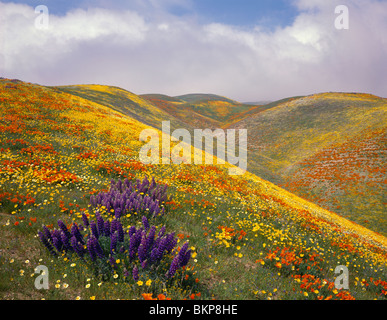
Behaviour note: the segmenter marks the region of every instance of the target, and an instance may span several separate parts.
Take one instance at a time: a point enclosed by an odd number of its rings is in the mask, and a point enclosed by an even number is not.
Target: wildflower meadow
[[[1,79],[0,87],[0,299],[91,300],[294,300],[385,300],[387,296],[387,240],[384,236],[288,191],[249,172],[242,175],[228,175],[230,164],[143,164],[137,157],[144,142],[139,141],[140,132],[150,127],[137,118],[98,102],[98,94],[91,100],[59,89],[10,79]],[[335,282],[338,275],[335,271],[339,265],[348,268],[348,289],[338,288]],[[295,173],[309,177],[311,171],[323,169],[306,164]],[[143,98],[136,96],[135,104],[156,108]],[[48,287],[38,289],[36,282],[47,281]],[[109,87],[98,86],[97,92],[109,93]],[[46,267],[46,275],[37,271],[39,266]],[[381,172],[372,169],[378,179]]]

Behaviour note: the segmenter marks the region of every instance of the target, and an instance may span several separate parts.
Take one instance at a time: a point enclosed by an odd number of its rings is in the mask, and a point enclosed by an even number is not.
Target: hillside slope
[[[386,159],[386,99],[366,94],[336,93],[325,93],[308,96],[302,96],[287,98],[260,106],[247,107],[232,100],[214,95],[197,94],[174,97],[159,95],[144,95],[151,103],[176,117],[189,123],[195,128],[236,128],[248,130],[249,159],[248,170],[253,173],[305,198],[383,234],[387,234],[385,191],[386,187],[386,174],[384,166]]]
[[[323,93],[283,102],[274,107],[235,123],[230,127],[247,129],[249,133],[249,171],[280,184],[295,193],[358,222],[386,235],[387,233],[385,192],[386,186],[386,174],[384,165],[386,160],[387,99],[365,94]],[[274,176],[269,176],[262,168],[269,170]]]
[[[250,173],[240,176],[230,176],[227,169],[231,165],[145,165],[138,161],[138,153],[143,143],[137,140],[140,131],[150,127],[125,114],[99,103],[53,89],[28,83],[15,83],[7,79],[0,81],[0,229],[2,259],[0,263],[0,295],[2,299],[139,299],[150,297],[180,299],[383,299],[387,293],[387,238],[296,196]],[[61,218],[63,235],[84,223],[83,214],[98,220],[100,216],[111,223],[119,213],[117,206],[110,209],[89,207],[97,196],[108,190],[112,179],[139,181],[146,177],[153,178],[158,185],[167,184],[169,199],[161,204],[166,214],[152,218],[153,232],[173,232],[181,252],[189,248],[191,257],[186,267],[169,280],[155,270],[147,273],[146,264],[142,264],[133,274],[126,269],[131,262],[126,256],[131,247],[122,247],[120,258],[115,258],[115,251],[98,252],[99,256],[109,257],[111,265],[100,271],[96,255],[78,257],[74,252],[69,251],[52,257],[36,236],[44,224],[51,231]],[[143,209],[120,216],[125,237],[133,237],[132,230],[146,224],[140,218],[148,213]],[[36,290],[33,283],[34,268],[38,265],[46,265],[50,274],[50,286],[48,290]],[[335,267],[348,266],[350,277],[350,290],[335,289]],[[143,247],[150,236],[143,235]],[[106,243],[107,248],[111,248],[113,243]],[[182,244],[189,239],[188,247]]]
[[[96,85],[74,85],[72,86],[62,86],[54,87],[54,89],[74,95],[101,104],[126,115],[143,123],[158,129],[161,129],[161,125],[162,121],[171,121],[171,127],[179,128],[182,127],[190,127],[190,125],[182,120],[174,117],[170,114],[163,111],[163,109],[155,107],[155,106],[145,99],[126,90],[117,87]]]
[[[196,128],[208,128],[213,129],[221,127],[222,124],[218,121],[205,116],[197,112],[188,106],[186,102],[182,100],[167,96],[158,94],[147,94],[140,96],[145,99],[160,109],[164,111],[174,117],[186,122],[189,127]]]
[[[222,96],[206,94],[189,94],[175,97],[171,97],[163,95],[151,94],[140,96],[177,118],[185,121],[195,128],[206,129],[213,129],[222,128],[234,121],[242,119],[258,107],[237,102]]]

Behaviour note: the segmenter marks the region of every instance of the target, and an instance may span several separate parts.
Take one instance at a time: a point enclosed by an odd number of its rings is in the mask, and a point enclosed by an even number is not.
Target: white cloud
[[[165,0],[161,3],[150,0],[139,2],[133,10],[93,9],[72,11],[63,16],[50,15],[49,30],[37,30],[34,25],[34,20],[37,16],[31,6],[0,3],[0,67],[4,76],[45,84],[100,83],[120,86],[136,93],[158,92],[173,95],[195,92],[212,92],[240,100],[272,99],[295,95],[326,91],[359,91],[385,95],[384,91],[387,86],[386,71],[387,42],[385,32],[387,28],[387,2],[355,0],[348,4],[350,15],[350,30],[338,30],[334,28],[335,15],[334,10],[337,0],[296,0],[300,13],[291,26],[265,32],[260,26],[250,29],[216,23],[205,25],[198,23],[194,16],[181,18],[163,11],[163,7],[178,4],[178,0]],[[183,4],[189,8],[191,2],[187,0]],[[144,12],[151,7],[153,14]]]

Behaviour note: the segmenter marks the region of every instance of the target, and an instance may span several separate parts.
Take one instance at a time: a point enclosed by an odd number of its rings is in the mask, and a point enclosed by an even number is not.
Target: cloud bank
[[[48,85],[57,85],[95,83],[119,86],[135,93],[160,93],[176,95],[194,92],[215,93],[241,101],[269,100],[328,91],[366,92],[386,97],[387,75],[387,5],[386,1],[366,0],[341,1],[329,0],[299,0],[294,2],[300,13],[291,25],[271,30],[259,25],[249,29],[238,26],[215,23],[200,23],[195,13],[178,16],[163,10],[163,4],[173,4],[177,0],[167,0],[159,2],[149,1],[130,9],[98,7],[72,10],[63,15],[50,14],[48,29],[35,28],[35,21],[38,15],[32,6],[0,2],[0,76]],[[349,11],[349,30],[339,30],[335,29],[335,7],[340,4],[347,4]]]

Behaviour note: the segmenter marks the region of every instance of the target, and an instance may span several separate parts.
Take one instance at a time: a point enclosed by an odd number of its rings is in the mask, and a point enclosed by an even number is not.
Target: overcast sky
[[[252,0],[70,0],[0,1],[0,76],[47,85],[85,84],[92,83],[118,86],[138,94],[149,93],[161,93],[174,96],[189,93],[211,93],[223,95],[239,101],[273,100],[291,96],[330,91],[365,92],[387,97],[387,0],[266,0],[262,1]],[[349,12],[349,29],[336,29],[335,21],[339,15],[334,12],[337,5],[347,5]],[[49,11],[48,29],[41,29],[35,25],[39,15],[34,8],[39,5],[46,5]]]

